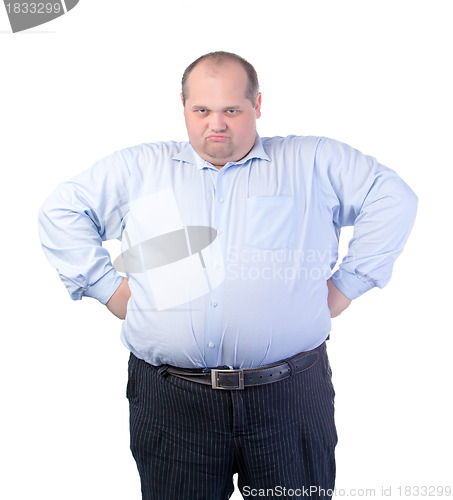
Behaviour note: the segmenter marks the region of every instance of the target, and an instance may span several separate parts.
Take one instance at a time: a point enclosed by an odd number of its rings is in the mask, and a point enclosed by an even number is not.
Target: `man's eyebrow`
[[[210,109],[206,106],[198,105],[194,105],[190,108],[195,111],[198,110],[205,110]],[[227,106],[222,109],[224,110],[237,110],[241,109],[241,106],[239,105],[230,105],[232,106]]]

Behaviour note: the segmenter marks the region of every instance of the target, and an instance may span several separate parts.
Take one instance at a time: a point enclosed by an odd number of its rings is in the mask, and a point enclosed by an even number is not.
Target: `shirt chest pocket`
[[[246,245],[264,249],[278,249],[290,247],[294,244],[296,225],[296,218],[295,201],[293,196],[253,196],[246,199]]]

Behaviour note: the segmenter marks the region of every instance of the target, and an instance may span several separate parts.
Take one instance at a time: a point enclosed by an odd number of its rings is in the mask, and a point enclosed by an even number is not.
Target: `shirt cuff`
[[[100,279],[92,285],[84,292],[84,296],[91,297],[96,299],[100,302],[105,305],[115,292],[121,284],[124,278],[118,274],[116,270],[112,268],[111,270]]]
[[[331,278],[334,285],[348,298],[352,300],[355,299],[375,286],[374,284],[365,281],[361,278],[354,274],[348,272],[340,268],[333,274]]]

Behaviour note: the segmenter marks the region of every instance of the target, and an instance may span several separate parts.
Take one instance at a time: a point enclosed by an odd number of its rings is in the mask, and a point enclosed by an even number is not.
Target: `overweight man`
[[[330,498],[334,487],[336,432],[334,420],[334,392],[326,349],[332,318],[339,315],[356,298],[374,287],[384,287],[390,278],[394,262],[403,249],[415,217],[417,197],[394,171],[347,145],[327,138],[294,136],[262,138],[257,135],[256,120],[261,116],[261,99],[256,72],[248,62],[233,53],[217,52],[200,57],[184,71],[181,95],[189,142],[151,142],[116,152],[66,183],[61,184],[43,205],[39,218],[42,244],[49,261],[55,266],[72,299],[94,297],[122,320],[122,342],[131,351],[127,392],[130,408],[131,448],[140,476],[143,500],[222,500],[231,497],[235,472],[243,496]],[[355,226],[346,257],[334,274],[340,231],[343,226]],[[122,239],[122,253],[113,262],[101,242],[114,238]]]

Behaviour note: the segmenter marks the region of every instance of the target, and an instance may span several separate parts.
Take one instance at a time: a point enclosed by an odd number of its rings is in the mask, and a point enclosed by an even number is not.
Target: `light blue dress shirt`
[[[325,340],[331,329],[330,313],[327,305],[327,281],[337,260],[340,228],[354,225],[354,233],[346,256],[332,279],[339,290],[352,300],[375,286],[382,287],[389,281],[394,261],[403,249],[415,218],[417,198],[410,188],[391,170],[347,145],[327,138],[290,136],[257,139],[252,151],[240,161],[227,164],[219,170],[198,156],[188,142],[168,142],[144,144],[117,152],[96,163],[93,167],[58,187],[41,208],[39,219],[42,244],[49,261],[55,266],[72,299],[92,296],[105,304],[121,283],[123,272],[128,276],[132,294],[122,328],[122,342],[138,357],[154,365],[167,364],[182,367],[204,367],[227,366],[246,368],[266,365],[317,347]],[[115,238],[122,239],[122,254],[113,262],[102,241]]]

